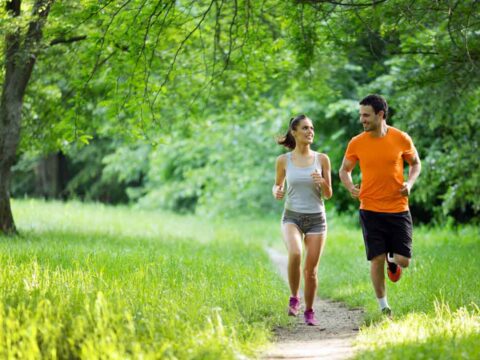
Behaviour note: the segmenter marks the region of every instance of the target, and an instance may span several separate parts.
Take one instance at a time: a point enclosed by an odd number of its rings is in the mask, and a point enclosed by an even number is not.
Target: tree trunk
[[[0,231],[6,234],[11,234],[16,232],[14,221],[10,205],[10,196],[9,192],[11,173],[11,168],[14,162],[19,140],[19,133],[21,117],[21,109],[22,105],[21,101],[16,100],[12,98],[11,90],[5,85],[2,94],[0,106]],[[5,80],[5,84],[9,82]]]
[[[20,27],[6,33],[5,38],[4,56],[5,60],[5,77],[0,100],[0,233],[9,234],[17,233],[11,209],[9,189],[10,185],[11,169],[14,162],[20,137],[21,115],[23,99],[36,59],[42,35],[42,30],[48,16],[53,0],[35,0],[32,12],[32,19],[29,23],[26,33],[22,35]],[[11,0],[6,2],[6,9],[13,18],[21,15],[21,0]]]
[[[68,175],[67,170],[66,158],[61,151],[53,153],[41,158],[34,167],[35,177],[35,195],[48,199],[63,198]]]

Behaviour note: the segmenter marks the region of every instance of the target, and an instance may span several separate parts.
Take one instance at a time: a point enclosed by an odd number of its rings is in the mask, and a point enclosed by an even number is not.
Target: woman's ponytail
[[[306,115],[302,114],[295,117],[291,118],[289,123],[289,127],[286,134],[282,136],[277,139],[277,144],[282,145],[290,149],[295,149],[296,145],[295,139],[290,131],[295,130],[300,121],[306,119]]]

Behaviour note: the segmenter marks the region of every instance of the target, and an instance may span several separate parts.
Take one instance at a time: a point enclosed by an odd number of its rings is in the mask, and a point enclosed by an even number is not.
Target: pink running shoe
[[[291,316],[297,316],[298,313],[300,308],[300,298],[298,297],[291,296],[289,302],[289,306],[288,315]]]
[[[315,313],[313,309],[309,309],[304,312],[304,316],[305,324],[311,326],[316,326],[317,324],[316,320],[315,319]]]

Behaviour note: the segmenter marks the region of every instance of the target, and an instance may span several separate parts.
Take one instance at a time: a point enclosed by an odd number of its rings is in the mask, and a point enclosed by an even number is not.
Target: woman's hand
[[[274,185],[273,190],[272,188],[272,193],[275,199],[279,200],[283,199],[285,194],[284,187],[283,185]]]
[[[314,183],[322,189],[322,186],[327,186],[327,182],[326,181],[322,176],[318,170],[319,169],[315,169],[315,170],[311,175],[314,182]]]

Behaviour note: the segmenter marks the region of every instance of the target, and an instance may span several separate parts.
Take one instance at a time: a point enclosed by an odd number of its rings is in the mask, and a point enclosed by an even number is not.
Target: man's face
[[[377,115],[371,105],[360,105],[359,113],[360,117],[360,121],[364,127],[364,131],[368,132],[377,130],[381,125],[383,117],[383,111],[379,111]]]

